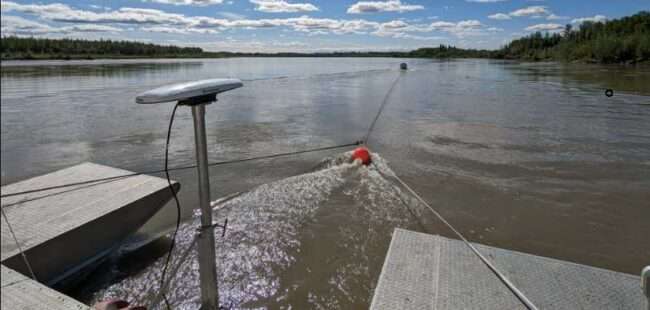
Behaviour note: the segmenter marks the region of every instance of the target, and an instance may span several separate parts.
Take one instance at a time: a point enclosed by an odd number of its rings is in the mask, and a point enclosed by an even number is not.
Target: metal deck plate
[[[22,195],[8,197],[1,200],[2,206],[20,243],[23,250],[27,251],[31,248],[116,210],[153,193],[166,189],[168,185],[165,179],[144,175],[69,187]],[[118,176],[133,172],[92,163],[84,163],[78,165],[41,176],[4,186],[1,190],[3,195],[44,187],[48,187],[94,179]],[[4,220],[0,223],[2,233],[1,242],[2,250],[1,257],[2,261],[19,253],[18,249]]]
[[[98,261],[113,248],[135,231],[160,209],[172,196],[165,179],[144,175],[114,179],[6,197],[1,199],[2,208],[21,247],[25,252],[39,281],[49,285],[64,281],[79,270]],[[115,177],[133,173],[129,171],[91,163],[85,163],[5,186],[1,188],[3,195],[31,190],[37,188],[46,188],[104,178]],[[1,222],[1,263],[25,275],[30,274],[19,253],[17,243],[13,238],[5,219]],[[175,181],[175,187],[181,187]]]
[[[462,241],[405,230],[397,228],[394,233],[372,301],[371,309],[526,309],[500,280],[476,257]],[[540,309],[642,309],[645,305],[645,299],[640,288],[640,277],[593,267],[487,246],[473,244]]]
[[[89,310],[89,307],[71,298],[30,279],[11,269],[2,265],[1,270],[2,285],[1,292],[1,309],[6,310],[39,310],[43,309],[54,310]]]

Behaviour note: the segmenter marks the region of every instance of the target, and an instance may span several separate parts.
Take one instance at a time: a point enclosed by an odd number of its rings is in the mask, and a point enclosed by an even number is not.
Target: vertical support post
[[[214,227],[212,221],[212,210],[210,204],[210,191],[209,176],[207,154],[207,143],[205,125],[205,104],[196,104],[192,106],[192,112],[194,123],[196,153],[199,187],[199,203],[201,211],[201,228],[199,232],[198,241],[200,284],[202,310],[218,310],[219,304],[215,251]]]
[[[643,269],[641,273],[641,287],[645,296],[646,296],[647,305],[647,309],[650,310],[650,265],[649,265],[644,268]]]

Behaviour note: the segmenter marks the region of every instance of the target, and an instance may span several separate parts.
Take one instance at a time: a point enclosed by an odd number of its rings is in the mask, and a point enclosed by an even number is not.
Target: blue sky
[[[497,48],[513,39],[535,31],[559,31],[567,23],[577,25],[586,20],[600,21],[633,14],[642,10],[650,10],[650,0],[611,0],[589,1],[567,0],[406,0],[366,1],[276,0],[137,0],[125,1],[91,0],[25,1],[2,1],[2,35],[81,38],[96,39],[102,38],[132,40],[188,46],[198,46],[211,51],[277,52],[286,51],[312,52],[316,51],[373,50],[406,50],[443,44],[469,48]]]

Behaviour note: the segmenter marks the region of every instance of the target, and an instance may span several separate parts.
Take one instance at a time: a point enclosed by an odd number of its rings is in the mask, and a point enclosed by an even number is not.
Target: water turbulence
[[[405,194],[382,175],[393,175],[385,160],[373,153],[373,165],[367,167],[350,162],[351,151],[326,159],[312,172],[265,184],[221,204],[214,213],[218,221],[229,220],[228,231],[223,239],[219,229],[215,230],[220,297],[222,305],[235,308],[357,308],[368,307],[374,286],[380,272],[393,228],[397,226],[417,230],[418,223],[413,210],[408,210]],[[186,259],[181,259],[194,240],[195,228],[199,226],[199,218],[196,214],[191,221],[183,224],[178,235],[177,243],[168,274],[171,278],[167,296],[174,309],[198,309],[200,304],[200,297],[197,256],[196,248],[192,249]],[[95,293],[93,299],[98,300],[115,297],[150,305],[158,291],[161,268],[164,261],[162,257],[138,273]],[[157,308],[164,309],[164,303],[159,303]]]

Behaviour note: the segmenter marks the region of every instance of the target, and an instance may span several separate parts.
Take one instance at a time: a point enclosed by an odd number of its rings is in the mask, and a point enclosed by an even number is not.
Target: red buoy
[[[371,157],[370,153],[367,148],[363,147],[358,147],[353,151],[352,158],[353,161],[358,159],[361,160],[362,164],[368,166],[371,162]]]

